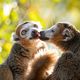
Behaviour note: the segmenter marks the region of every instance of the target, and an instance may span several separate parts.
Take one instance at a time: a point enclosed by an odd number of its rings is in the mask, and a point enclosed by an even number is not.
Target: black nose
[[[45,31],[41,31],[40,33],[40,37],[39,38],[44,41],[46,40],[50,40],[49,39],[47,36],[46,38]]]
[[[32,35],[34,35],[38,32],[35,30],[34,30],[32,31]]]
[[[31,34],[33,38],[37,38],[39,35],[37,30],[33,30]]]

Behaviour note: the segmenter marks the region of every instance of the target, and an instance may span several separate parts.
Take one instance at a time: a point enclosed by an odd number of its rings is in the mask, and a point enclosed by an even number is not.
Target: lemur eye
[[[28,30],[24,30],[20,33],[23,35],[25,35],[27,31]]]
[[[54,32],[54,30],[50,30],[53,32]]]
[[[38,28],[38,25],[34,24],[33,26],[37,28]]]

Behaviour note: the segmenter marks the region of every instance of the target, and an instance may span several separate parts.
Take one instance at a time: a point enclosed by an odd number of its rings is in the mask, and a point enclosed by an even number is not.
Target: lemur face
[[[55,42],[64,41],[68,41],[72,39],[73,38],[74,38],[76,30],[75,30],[71,24],[65,23],[58,23],[54,25],[50,28],[46,30],[40,32],[40,36],[41,34],[40,38],[41,40],[46,41],[50,41],[51,43],[51,41]]]
[[[39,33],[41,30],[41,25],[37,22],[26,22],[22,24],[17,27],[15,35],[13,35],[14,39],[14,40],[18,41],[17,40],[21,39],[25,39],[29,40],[36,39],[39,37]]]

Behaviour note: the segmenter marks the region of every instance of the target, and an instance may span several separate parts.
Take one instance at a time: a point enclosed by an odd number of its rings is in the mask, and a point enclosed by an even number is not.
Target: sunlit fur
[[[29,80],[46,80],[47,77],[51,74],[58,59],[58,56],[52,52],[50,51],[43,51],[41,54],[43,53],[43,55],[41,55],[37,56],[34,60],[32,60],[31,66],[32,64],[32,68],[29,74],[28,79]],[[39,53],[40,53],[40,52],[39,51]]]
[[[52,74],[46,79],[49,80],[80,80],[80,62],[79,64],[80,60],[80,32],[77,30],[76,29],[74,26],[68,23],[65,23],[61,22],[63,23],[58,23],[51,27],[53,28],[50,28],[54,30],[53,27],[57,27],[57,28],[53,33],[52,37],[51,37],[47,40],[45,41],[50,42],[54,44],[60,49],[64,52],[63,53],[62,56],[61,56],[56,64]],[[46,31],[48,30],[43,31],[45,32],[44,35],[47,33],[48,34]]]

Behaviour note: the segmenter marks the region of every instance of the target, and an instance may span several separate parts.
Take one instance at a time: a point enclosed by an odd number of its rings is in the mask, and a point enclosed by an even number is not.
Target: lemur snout
[[[45,31],[41,31],[40,33],[40,37],[38,37],[42,40],[49,40],[49,38],[45,36]]]
[[[37,30],[33,30],[31,34],[33,38],[37,38],[41,35],[40,34]]]

